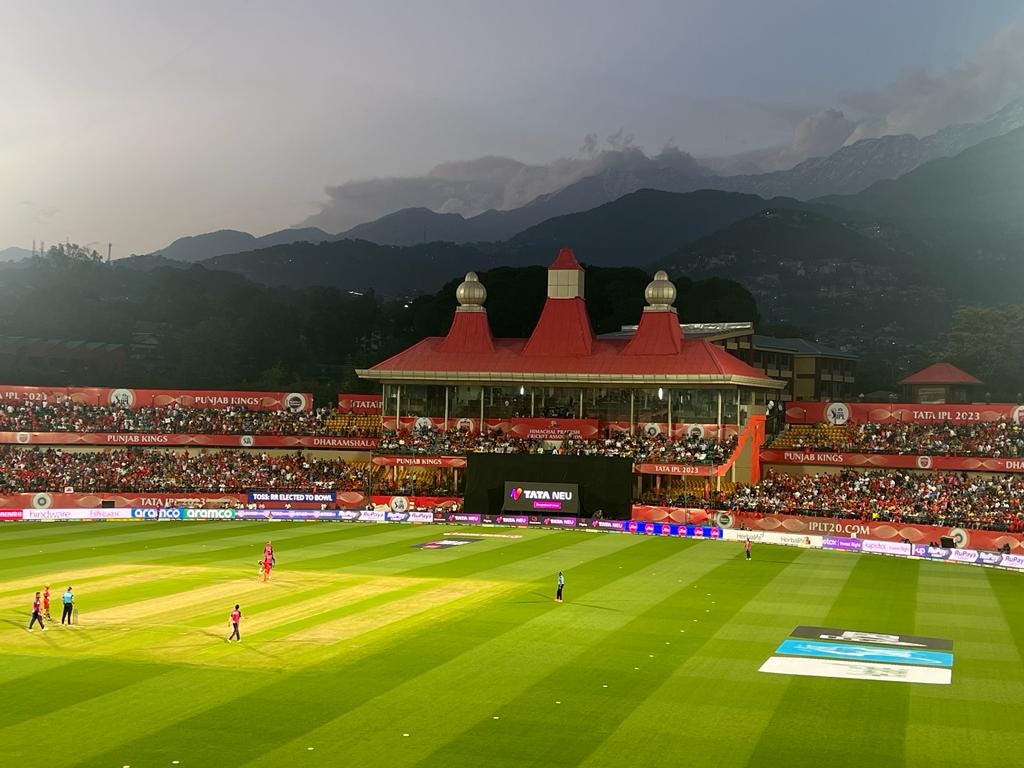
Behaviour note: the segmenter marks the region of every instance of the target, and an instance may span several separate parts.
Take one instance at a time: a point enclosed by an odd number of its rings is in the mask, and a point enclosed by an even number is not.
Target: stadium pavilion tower
[[[706,340],[685,338],[674,305],[677,291],[664,272],[658,272],[645,291],[646,304],[636,333],[629,339],[596,338],[585,304],[585,272],[570,249],[563,249],[549,268],[547,298],[535,328],[528,339],[493,338],[485,309],[486,289],[472,271],[457,289],[458,307],[447,336],[426,338],[371,368],[358,371],[361,377],[379,382],[383,390],[383,424],[388,429],[493,430],[534,438],[603,439],[621,433],[681,436],[697,433],[710,437],[740,436],[755,416],[763,427],[763,409],[770,396],[784,385]]]

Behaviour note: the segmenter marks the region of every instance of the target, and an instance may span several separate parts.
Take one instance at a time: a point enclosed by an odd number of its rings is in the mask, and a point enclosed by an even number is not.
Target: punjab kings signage
[[[382,412],[382,403],[383,399],[381,395],[365,394],[351,394],[339,393],[338,398],[338,412],[342,414],[371,415],[380,415]]]
[[[878,468],[910,469],[944,471],[973,471],[1007,473],[1024,473],[1024,458],[990,458],[922,455],[870,454],[820,451],[782,450],[770,449],[759,452],[761,461],[768,464],[791,464]]]
[[[786,412],[787,424],[826,423],[837,425],[872,423],[888,424],[899,423],[964,424],[1005,421],[1024,424],[1024,406],[1015,404],[899,404],[877,403],[801,402],[787,403]]]
[[[129,433],[79,433],[63,432],[49,433],[27,432],[0,432],[0,444],[43,445],[142,446],[192,446],[238,448],[303,448],[325,450],[374,450],[379,444],[379,438],[328,436],[227,435]]]
[[[403,466],[449,468],[463,468],[467,466],[467,461],[465,457],[453,457],[439,456],[435,457],[425,456],[374,456],[371,460],[374,465],[383,466]]]
[[[178,406],[207,409],[239,409],[263,411],[289,411],[295,413],[312,411],[313,394],[304,393],[237,391],[132,389],[128,388],[66,387],[35,387],[0,385],[0,403],[34,403],[38,404],[70,402],[83,405],[106,406],[133,410],[146,408]]]

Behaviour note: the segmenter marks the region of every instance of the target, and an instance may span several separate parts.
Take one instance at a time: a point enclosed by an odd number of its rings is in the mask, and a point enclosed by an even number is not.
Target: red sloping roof
[[[562,248],[559,253],[554,262],[549,266],[549,270],[557,269],[561,270],[570,269],[582,270],[582,267],[576,259],[572,249],[566,248]]]
[[[439,348],[445,340],[441,337],[429,337],[371,368],[373,372],[448,372],[511,374],[575,374],[620,376],[624,375],[647,376],[738,376],[769,381],[768,377],[719,347],[703,340],[683,339],[678,354],[650,354],[639,352],[623,354],[628,341],[621,339],[594,339],[591,354],[571,357],[552,355],[524,355],[524,339],[495,339],[493,354],[475,354],[464,352],[445,353]]]
[[[441,342],[438,347],[439,352],[450,353],[489,354],[494,352],[494,345],[486,313],[482,311],[456,311],[448,334]]]
[[[677,313],[672,311],[643,311],[637,331],[628,342],[622,354],[627,355],[671,355],[678,354],[682,348],[683,338]]]
[[[549,298],[546,301],[540,317],[530,337],[523,348],[522,354],[529,355],[583,356],[591,354],[594,342],[594,335],[584,300],[578,297],[570,298]]]
[[[951,364],[943,362],[934,364],[903,379],[899,383],[904,385],[935,384],[983,385],[981,381]]]

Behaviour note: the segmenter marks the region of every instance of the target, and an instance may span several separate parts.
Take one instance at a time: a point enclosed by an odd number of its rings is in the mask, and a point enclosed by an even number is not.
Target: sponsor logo
[[[32,498],[32,507],[35,509],[47,509],[51,507],[53,502],[51,495],[48,493],[35,493]]]
[[[862,645],[850,643],[834,643],[794,639],[786,639],[776,650],[777,654],[822,658],[840,659],[937,667],[950,667],[953,663],[953,655],[947,652],[924,650],[914,648],[873,645]]]
[[[918,468],[925,470],[931,469],[933,465],[932,456],[922,455],[917,457],[917,461],[916,461]]]
[[[690,438],[699,439],[705,437],[705,429],[703,425],[699,424],[692,424],[687,431],[687,436]]]
[[[425,417],[420,417],[415,420],[414,427],[414,431],[428,431],[434,428],[434,424],[431,418]]]
[[[519,500],[523,493],[523,489],[520,487],[513,487],[510,492],[510,497],[515,501]]]
[[[27,444],[31,442],[31,434],[26,432],[16,432],[15,440],[17,444]]]
[[[889,682],[932,684],[947,685],[951,684],[952,670],[948,668],[937,668],[907,665],[860,662],[856,661],[772,656],[758,670],[767,673],[832,678],[870,680]]]
[[[801,625],[794,629],[790,636],[799,638],[865,644],[873,644],[889,646],[951,651],[953,647],[952,641],[947,639],[923,636],[904,635],[864,631],[830,627],[808,626]]]
[[[715,516],[714,521],[717,527],[725,529],[733,527],[734,519],[730,513],[726,512],[718,512]]]
[[[1013,411],[1011,417],[1011,421],[1018,424],[1024,424],[1024,405],[1018,405]]]
[[[467,539],[455,538],[446,538],[446,539],[424,542],[412,545],[414,548],[429,549],[444,549],[458,547],[473,543],[479,540],[472,538]]]
[[[461,431],[474,432],[474,420],[467,418],[460,418],[455,423],[455,427],[456,431]]]
[[[385,514],[385,519],[389,522],[405,522],[409,520],[409,512],[405,511],[387,511]]]
[[[965,530],[961,528],[954,528],[949,531],[948,536],[953,539],[956,547],[959,548],[967,547],[969,543],[969,533]]]
[[[132,409],[136,401],[136,396],[134,391],[129,389],[113,389],[109,395],[109,404],[115,407],[127,409]]]
[[[403,496],[395,496],[390,498],[389,503],[389,508],[394,512],[407,512],[409,509],[409,502],[407,498]]]
[[[288,393],[284,399],[284,406],[286,410],[292,413],[298,413],[306,410],[307,404],[307,399],[305,394],[301,393]]]
[[[849,421],[851,414],[851,409],[847,404],[840,402],[829,403],[825,410],[825,418],[828,423],[839,426],[844,425]]]
[[[661,428],[659,424],[655,423],[647,423],[643,428],[644,434],[649,437],[655,437],[661,434]]]
[[[253,435],[243,435],[240,439],[241,446],[246,448],[253,447],[255,443]]]

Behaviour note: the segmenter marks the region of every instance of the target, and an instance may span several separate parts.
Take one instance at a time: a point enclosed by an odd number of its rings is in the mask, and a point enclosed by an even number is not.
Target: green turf
[[[3,524],[0,536],[0,766],[377,766],[422,768],[552,766],[982,766],[1011,751],[1024,721],[1024,577],[1010,572],[872,556],[758,546],[747,563],[738,544],[575,532],[310,523],[138,522],[81,524]],[[800,623],[954,639],[953,685],[938,686],[790,677],[757,672],[778,644]],[[48,581],[56,617],[63,588],[74,585],[82,611],[79,627],[25,632],[32,595]],[[469,532],[511,535],[444,550],[419,550],[414,544]],[[273,538],[279,566],[270,585],[257,582],[256,563],[267,537]],[[226,644],[228,612],[236,601],[244,608],[243,644]],[[552,601],[557,570],[566,571],[566,603]]]

